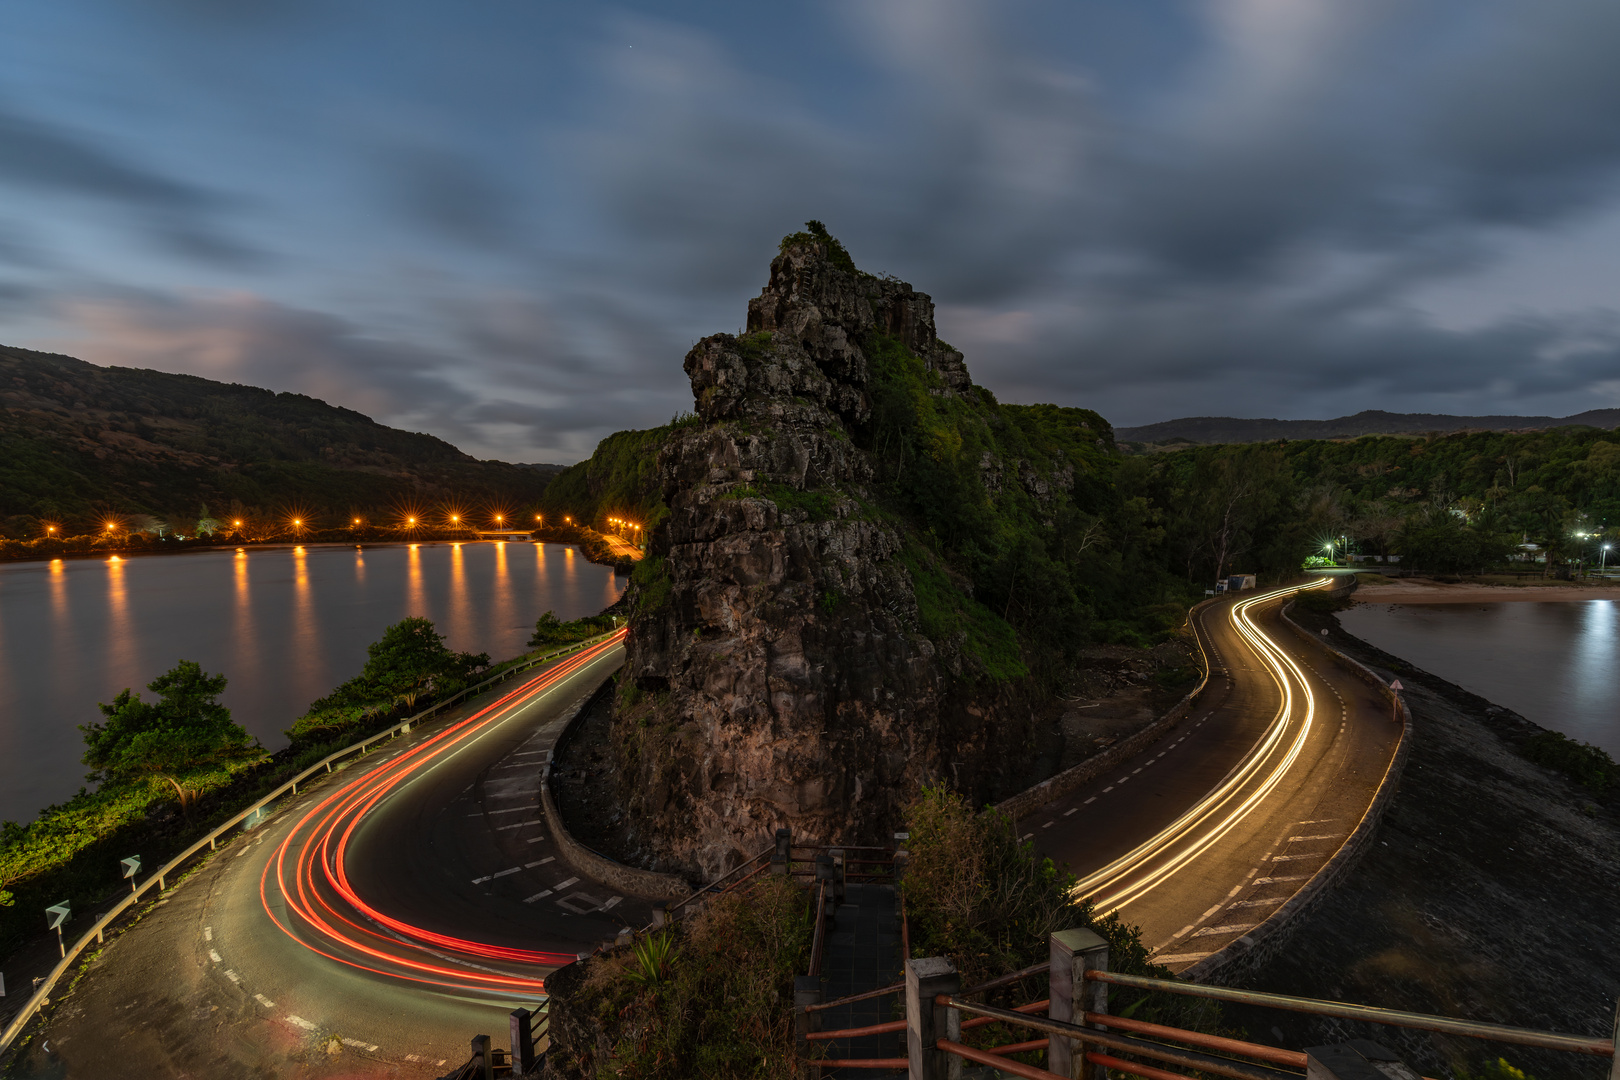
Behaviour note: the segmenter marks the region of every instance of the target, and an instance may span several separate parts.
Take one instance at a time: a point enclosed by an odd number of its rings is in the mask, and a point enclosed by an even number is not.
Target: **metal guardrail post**
[[[960,1040],[960,1015],[955,1009],[937,1004],[936,997],[955,994],[961,987],[960,977],[952,961],[944,956],[905,961],[905,984],[908,1080],[959,1080],[961,1073],[961,1059],[937,1047],[938,1040],[944,1038],[954,1042]]]
[[[1107,1013],[1107,983],[1086,980],[1086,970],[1108,970],[1108,942],[1090,929],[1079,928],[1054,933],[1050,936],[1049,1001],[1048,1016],[1054,1021],[1081,1024],[1086,1012]],[[1084,1045],[1078,1040],[1053,1036],[1048,1049],[1048,1067],[1051,1072],[1076,1080],[1080,1077],[1084,1059]],[[1106,1066],[1092,1065],[1092,1080],[1106,1080]]]
[[[770,859],[770,871],[773,876],[787,876],[791,869],[792,830],[788,828],[779,828],[775,834],[775,848]]]
[[[534,1039],[532,1025],[532,1012],[521,1007],[512,1011],[510,1015],[511,1055],[512,1072],[519,1077],[529,1072],[535,1064]]]

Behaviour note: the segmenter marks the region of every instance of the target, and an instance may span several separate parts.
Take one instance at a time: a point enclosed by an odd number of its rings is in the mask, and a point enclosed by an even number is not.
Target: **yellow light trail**
[[[1300,666],[1253,623],[1252,608],[1299,590],[1291,587],[1259,595],[1231,606],[1228,614],[1235,629],[1261,659],[1281,693],[1282,701],[1265,733],[1245,759],[1184,815],[1130,852],[1078,882],[1074,894],[1092,898],[1098,912],[1110,912],[1143,897],[1226,836],[1275,789],[1304,748],[1315,714],[1316,702]],[[1296,683],[1298,697],[1303,698],[1303,716],[1291,741],[1282,748],[1296,710]],[[1240,793],[1258,778],[1258,784],[1240,801]],[[1271,764],[1269,773],[1261,773],[1281,749],[1281,759]],[[1331,582],[1326,578],[1307,587],[1318,588]]]

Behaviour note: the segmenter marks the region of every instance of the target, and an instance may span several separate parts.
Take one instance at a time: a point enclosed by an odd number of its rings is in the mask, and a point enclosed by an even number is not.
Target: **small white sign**
[[[1397,677],[1390,685],[1390,688],[1394,691],[1400,691],[1404,689],[1403,685]]]

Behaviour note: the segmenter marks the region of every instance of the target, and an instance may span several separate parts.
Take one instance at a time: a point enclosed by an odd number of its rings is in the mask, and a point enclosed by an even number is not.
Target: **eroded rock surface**
[[[938,375],[933,393],[971,398],[976,392],[960,354],[937,340],[931,298],[900,282],[851,272],[831,263],[827,243],[804,241],[775,258],[764,293],[749,303],[747,335],[717,334],[699,341],[685,358],[700,420],[666,444],[658,461],[669,515],[653,534],[650,557],[636,576],[631,638],[614,732],[634,840],[650,864],[706,876],[757,852],[776,827],[789,823],[804,838],[822,842],[871,843],[888,840],[916,786],[939,776],[985,799],[1017,789],[1042,767],[1049,772],[1056,733],[1006,681],[976,680],[946,642],[938,646],[921,632],[911,567],[927,556],[872,499],[872,463],[858,445],[867,435],[870,347],[902,345]]]

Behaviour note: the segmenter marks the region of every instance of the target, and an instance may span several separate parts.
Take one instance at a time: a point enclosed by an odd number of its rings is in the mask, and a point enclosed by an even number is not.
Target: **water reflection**
[[[534,545],[533,560],[512,544],[468,543],[456,548],[435,544],[357,549],[349,546],[210,552],[147,558],[0,564],[0,819],[30,820],[40,807],[63,800],[82,783],[80,725],[98,719],[96,707],[127,687],[140,689],[184,657],[230,679],[223,699],[237,720],[272,749],[285,744],[282,732],[313,701],[362,669],[368,644],[406,615],[449,616],[438,628],[451,648],[505,658],[522,653],[535,618],[549,608],[565,619],[595,613],[618,598],[624,579],[559,547]]]
[[[1339,616],[1347,630],[1384,650],[1519,713],[1545,727],[1599,746],[1620,758],[1620,618],[1613,600],[1566,602],[1504,602],[1485,605],[1357,605]]]

